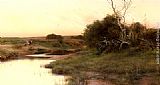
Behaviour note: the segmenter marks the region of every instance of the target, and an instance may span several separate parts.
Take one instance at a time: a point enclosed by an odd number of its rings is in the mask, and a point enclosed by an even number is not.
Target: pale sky
[[[108,0],[0,0],[0,36],[19,36],[23,37],[38,36],[44,36],[51,33],[59,34],[64,35],[74,35],[83,33],[84,30],[87,24],[89,24],[98,19],[100,20],[106,16],[106,14],[111,14],[112,12],[111,8],[107,1]],[[126,17],[127,15],[127,20],[132,21],[139,21],[145,23],[147,23],[147,26],[156,26],[158,22],[159,24],[160,22],[160,10],[159,12],[160,4],[160,0],[131,0],[133,1],[132,5],[128,11]]]

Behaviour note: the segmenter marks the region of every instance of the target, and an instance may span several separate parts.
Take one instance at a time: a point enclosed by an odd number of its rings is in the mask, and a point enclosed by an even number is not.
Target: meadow
[[[48,65],[46,65],[46,67],[51,68],[53,73],[59,74],[62,75],[68,75],[72,76],[71,80],[69,85],[80,85],[80,83],[83,83],[83,85],[87,85],[87,80],[102,80],[105,82],[109,81],[113,84],[110,85],[159,85],[160,81],[160,76],[159,65],[156,64],[155,56],[155,50],[141,51],[139,51],[135,48],[131,48],[129,49],[117,52],[107,53],[106,55],[106,53],[99,56],[95,55],[95,51],[91,50],[90,51],[86,51],[79,53],[71,58],[63,60],[59,60],[55,62],[53,62]]]

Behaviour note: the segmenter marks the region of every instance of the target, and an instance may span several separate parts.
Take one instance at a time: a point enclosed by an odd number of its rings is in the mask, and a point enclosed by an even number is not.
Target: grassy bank
[[[106,81],[110,80],[113,84],[120,85],[143,85],[141,84],[140,84],[142,79],[146,77],[148,78],[148,76],[150,80],[146,80],[152,84],[148,84],[150,85],[158,85],[160,82],[160,77],[157,71],[157,66],[155,62],[155,51],[142,51],[140,52],[135,49],[130,49],[119,52],[115,52],[113,53],[104,54],[100,56],[95,55],[94,51],[90,51],[86,53],[82,54],[78,54],[71,58],[63,60],[59,60],[55,62],[53,62],[45,67],[52,68],[52,72],[58,74],[62,74],[69,75],[73,77],[70,84],[73,85],[79,85],[76,83],[81,82],[83,83],[86,80],[94,79],[98,79]]]
[[[11,59],[17,59],[19,54],[18,53],[18,52],[4,49],[0,49],[0,61],[5,61]]]
[[[60,55],[72,53],[79,51],[80,50],[76,50],[82,48],[83,44],[82,45],[83,41],[84,40],[74,39],[65,39],[64,38],[63,43],[61,43],[56,39],[48,40],[44,38],[46,37],[44,37],[26,38],[10,37],[3,37],[5,38],[0,38],[0,60],[5,61],[5,60],[9,60],[15,58],[19,58],[17,57],[21,58],[23,55],[23,57],[27,54],[40,54],[44,53],[53,54],[58,54]],[[30,40],[33,42],[29,45],[27,45],[27,42],[25,42],[29,40]]]

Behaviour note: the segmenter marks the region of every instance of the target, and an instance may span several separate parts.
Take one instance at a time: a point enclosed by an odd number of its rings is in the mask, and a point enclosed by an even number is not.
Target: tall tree
[[[107,40],[118,39],[119,39],[120,33],[119,27],[117,21],[115,17],[110,15],[107,15],[104,19],[100,21],[98,20],[91,24],[87,25],[87,27],[84,32],[84,36],[86,43],[89,47],[95,47],[98,42],[99,44],[99,42],[104,40],[104,38],[105,36]]]
[[[131,5],[132,4],[132,0],[119,0],[117,4],[116,1],[117,0],[107,0],[109,4],[110,2],[112,9],[114,13],[114,15],[116,18],[118,22],[119,27],[121,30],[121,39],[124,41],[126,41],[127,36],[125,26],[124,28],[125,24],[125,16],[128,9]],[[121,2],[121,6],[118,6],[117,8],[118,3],[119,5]]]

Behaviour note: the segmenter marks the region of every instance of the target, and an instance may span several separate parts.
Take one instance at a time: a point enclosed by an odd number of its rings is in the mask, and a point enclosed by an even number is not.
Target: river
[[[65,81],[66,77],[65,76],[55,75],[51,73],[51,69],[46,69],[43,67],[42,66],[49,63],[50,62],[54,60],[46,60],[38,59],[40,60],[36,59],[32,60],[28,59],[23,59],[21,60],[14,60],[6,62],[0,62],[0,84],[3,85],[65,85]]]

